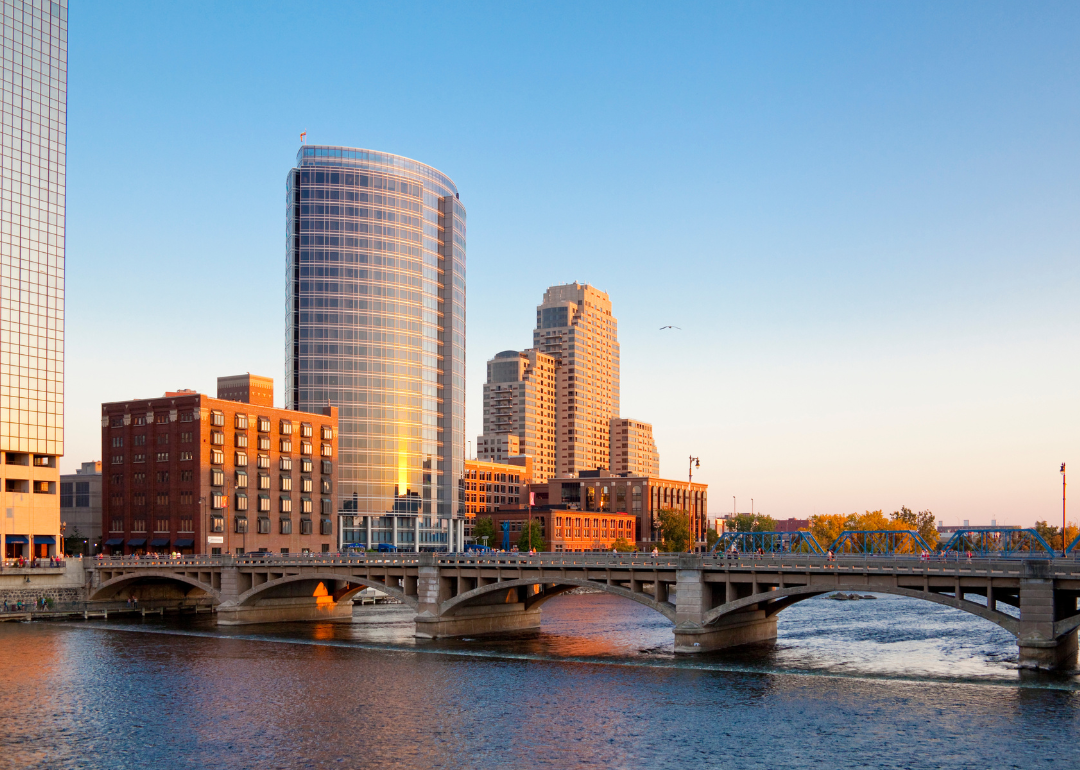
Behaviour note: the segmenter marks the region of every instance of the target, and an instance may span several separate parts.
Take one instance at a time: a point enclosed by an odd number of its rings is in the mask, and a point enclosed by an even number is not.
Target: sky
[[[65,472],[100,456],[100,404],[190,387],[213,394],[217,376],[248,371],[275,377],[280,403],[284,368],[284,183],[301,141],[375,149],[422,160],[453,178],[468,212],[467,439],[480,434],[484,362],[501,350],[527,348],[546,286],[581,280],[609,293],[620,328],[622,415],[653,423],[664,477],[685,478],[689,455],[702,458],[693,478],[709,484],[710,514],[753,510],[780,518],[869,510],[928,509],[948,524],[1061,522],[1061,461],[1080,471],[1080,45],[1080,7],[1074,3],[481,3],[457,4],[77,2],[71,7],[69,40]]]

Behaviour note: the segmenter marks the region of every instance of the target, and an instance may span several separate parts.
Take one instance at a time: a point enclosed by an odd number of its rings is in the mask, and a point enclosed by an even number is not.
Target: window
[[[328,441],[332,440],[332,430],[331,426],[321,426],[321,439],[324,441]]]
[[[164,445],[169,443],[169,438],[170,434],[163,433],[156,436],[156,440],[158,445]]]
[[[292,471],[292,459],[289,457],[279,457],[279,469],[282,471]]]
[[[271,529],[271,525],[269,517],[257,517],[257,534],[270,534]]]
[[[224,473],[223,469],[217,468],[213,468],[210,472],[210,486],[220,487],[224,486]]]
[[[194,532],[193,525],[193,519],[189,517],[187,518],[182,518],[180,519],[178,531],[185,533],[190,533]]]
[[[210,517],[210,532],[224,532],[224,517],[216,514]]]
[[[313,511],[313,506],[312,501],[310,497],[302,497],[300,501],[300,513],[306,515],[310,515]]]
[[[193,439],[193,433],[189,431],[185,431],[180,433],[180,443],[191,443]]]
[[[280,441],[280,452],[292,452],[292,443],[290,439],[286,438],[282,438]]]
[[[146,442],[146,438],[145,434],[142,434],[133,436],[133,446],[145,446]]]
[[[224,452],[218,449],[212,449],[210,455],[212,464],[220,465],[224,463]]]
[[[236,488],[247,488],[248,484],[248,475],[246,471],[237,470],[235,473],[235,484]]]
[[[154,531],[157,533],[164,532],[166,533],[170,531],[170,522],[168,518],[157,518],[155,521],[155,527]]]
[[[133,457],[133,463],[145,463],[146,458],[145,454],[134,454]]]
[[[135,416],[132,421],[133,424],[137,426],[142,426],[146,425],[145,416]]]
[[[321,514],[325,516],[331,515],[333,511],[332,499],[328,498],[321,498]]]
[[[191,412],[184,412],[179,415],[180,422],[194,422],[194,414]]]
[[[189,505],[193,503],[193,491],[182,491],[179,493],[180,497],[180,504],[185,505]]]
[[[263,490],[270,490],[270,475],[266,473],[258,473],[257,476],[258,489]]]
[[[248,445],[248,438],[246,434],[238,433],[234,435],[234,445],[239,448],[246,448]]]
[[[158,471],[156,474],[156,480],[158,484],[167,484],[169,481],[169,471]]]
[[[262,433],[269,433],[271,429],[271,422],[269,418],[259,416],[257,422],[257,430]]]
[[[322,478],[320,486],[321,488],[321,493],[327,495],[331,494],[331,481],[326,478]],[[474,499],[477,496],[473,495]]]
[[[123,446],[123,436],[117,436],[112,438],[111,443],[112,448],[119,448]]]
[[[235,511],[248,511],[248,499],[246,493],[238,492],[235,495]]]
[[[124,523],[122,518],[112,518],[110,526],[110,532],[124,532]]]
[[[281,476],[279,481],[280,485],[280,491],[292,491],[292,481],[290,476]]]
[[[259,454],[257,457],[257,467],[260,469],[270,469],[270,457],[267,455]]]
[[[235,429],[242,430],[246,430],[248,427],[248,419],[247,415],[243,414],[236,414],[234,418],[234,425]]]
[[[123,464],[124,460],[124,455],[113,455],[111,458],[111,463],[115,465],[119,465]]]
[[[141,484],[145,483],[146,477],[145,472],[138,472],[133,474],[133,480],[135,484]]]
[[[216,410],[212,410],[210,416],[210,425],[217,427],[224,427],[225,423],[225,417],[223,412]]]
[[[311,493],[313,485],[311,477],[301,477],[300,484],[300,491],[304,493]]]
[[[322,474],[328,475],[332,475],[332,462],[328,460],[321,460],[321,470]]]
[[[224,439],[225,435],[223,431],[211,431],[210,438],[210,443],[215,446],[224,446]]]
[[[279,433],[283,436],[290,436],[293,431],[293,425],[291,421],[285,420],[281,420],[279,423]]]
[[[258,494],[258,510],[261,512],[270,512],[270,496],[265,494]]]
[[[146,523],[145,519],[135,519],[132,523],[132,533],[146,533]]]
[[[180,472],[180,482],[189,482],[193,481],[193,471],[189,470],[184,470]]]
[[[287,518],[280,518],[280,534],[287,535],[292,534],[292,523],[291,519]]]
[[[238,467],[246,467],[248,463],[247,453],[242,451],[235,452],[234,465]]]
[[[192,452],[188,451],[183,451],[179,453],[179,457],[180,461],[190,461],[194,458]]]
[[[312,425],[309,423],[301,423],[300,429],[300,433],[301,437],[308,438],[312,438],[313,432]]]
[[[63,508],[68,508],[73,507],[74,501],[73,484],[70,482],[62,482],[60,485],[60,506]]]
[[[304,473],[311,473],[313,469],[313,463],[311,459],[306,457],[301,459],[301,471]]]
[[[332,535],[333,533],[332,520],[328,518],[324,518],[320,520],[320,535]],[[328,550],[328,547],[325,549]]]
[[[212,510],[223,510],[226,506],[226,502],[224,493],[217,490],[213,490],[210,497]]]
[[[332,456],[332,445],[325,443],[321,445],[321,456],[328,458]]]
[[[246,516],[238,516],[234,518],[234,531],[237,533],[246,533],[248,530],[248,521]]]
[[[169,462],[169,452],[157,452],[156,455],[156,460],[159,462]]]
[[[258,449],[264,451],[269,451],[271,446],[271,441],[269,436],[260,435],[258,438]]]
[[[155,423],[160,424],[164,424],[168,423],[168,413],[156,413],[154,419]]]
[[[292,510],[291,498],[283,495],[279,499],[279,509],[281,513],[290,513]]]
[[[312,520],[307,518],[302,518],[300,521],[300,534],[304,535],[308,535],[312,534]]]
[[[123,426],[123,416],[115,416],[111,418],[111,424],[110,422],[111,427],[115,428]]]
[[[301,446],[300,450],[303,455],[312,455],[312,443],[309,441],[303,440],[305,441],[301,441]]]

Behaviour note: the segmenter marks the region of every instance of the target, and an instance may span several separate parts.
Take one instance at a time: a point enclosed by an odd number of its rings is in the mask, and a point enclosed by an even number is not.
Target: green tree
[[[674,510],[660,510],[657,515],[660,523],[661,549],[665,552],[686,552],[690,543],[690,526],[689,515],[685,512]]]
[[[706,533],[706,541],[707,547],[711,552],[711,550],[719,538],[719,535],[715,528],[709,528]]]
[[[613,547],[616,551],[623,552],[629,552],[635,550],[635,545],[623,537],[618,537],[613,543]]]
[[[484,538],[487,538],[486,545],[493,547],[497,545],[493,520],[489,517],[477,518],[473,527],[473,537],[475,542],[479,544],[485,544]]]
[[[1061,528],[1051,525],[1046,521],[1036,521],[1034,527],[1036,531],[1047,543],[1053,550],[1058,551],[1063,548],[1062,543]]]
[[[547,550],[545,541],[542,533],[541,522],[537,520],[525,523],[520,536],[518,540],[517,545],[520,551],[528,551],[534,549],[541,552]]]
[[[776,531],[776,521],[771,517],[758,514],[739,514],[727,520],[729,531],[746,532],[769,532]]]
[[[930,510],[919,511],[917,514],[903,505],[900,511],[894,511],[891,515],[894,524],[901,524],[900,528],[916,530],[927,544],[932,548],[936,548],[939,540],[934,514]]]

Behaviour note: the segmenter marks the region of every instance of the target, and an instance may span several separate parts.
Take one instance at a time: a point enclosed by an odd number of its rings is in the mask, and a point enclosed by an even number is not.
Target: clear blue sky
[[[310,142],[373,148],[423,160],[454,178],[468,211],[468,438],[479,433],[484,361],[500,349],[527,347],[544,287],[580,279],[610,293],[620,326],[623,415],[653,422],[666,476],[684,477],[688,454],[700,455],[713,513],[754,508],[779,517],[897,507],[929,508],[948,522],[1060,520],[1060,461],[1071,461],[1080,480],[1080,259],[1080,5],[1016,3],[378,4],[76,2],[70,12],[66,445],[65,470],[100,456],[100,403],[191,387],[212,393],[216,375],[251,371],[282,378],[284,311],[284,181],[304,129]]]

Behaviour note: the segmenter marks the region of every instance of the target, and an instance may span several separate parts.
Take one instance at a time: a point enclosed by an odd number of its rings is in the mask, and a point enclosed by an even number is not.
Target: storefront
[[[147,538],[134,538],[128,540],[127,544],[129,551],[129,555],[140,555],[145,554]]]
[[[49,558],[56,555],[56,537],[52,535],[33,535],[34,554],[36,558]]]
[[[110,538],[104,542],[104,546],[108,551],[109,555],[116,556],[123,556],[123,546],[124,542],[123,538]]]
[[[7,559],[29,558],[29,538],[25,535],[13,535],[5,535],[5,549],[4,554]]]

